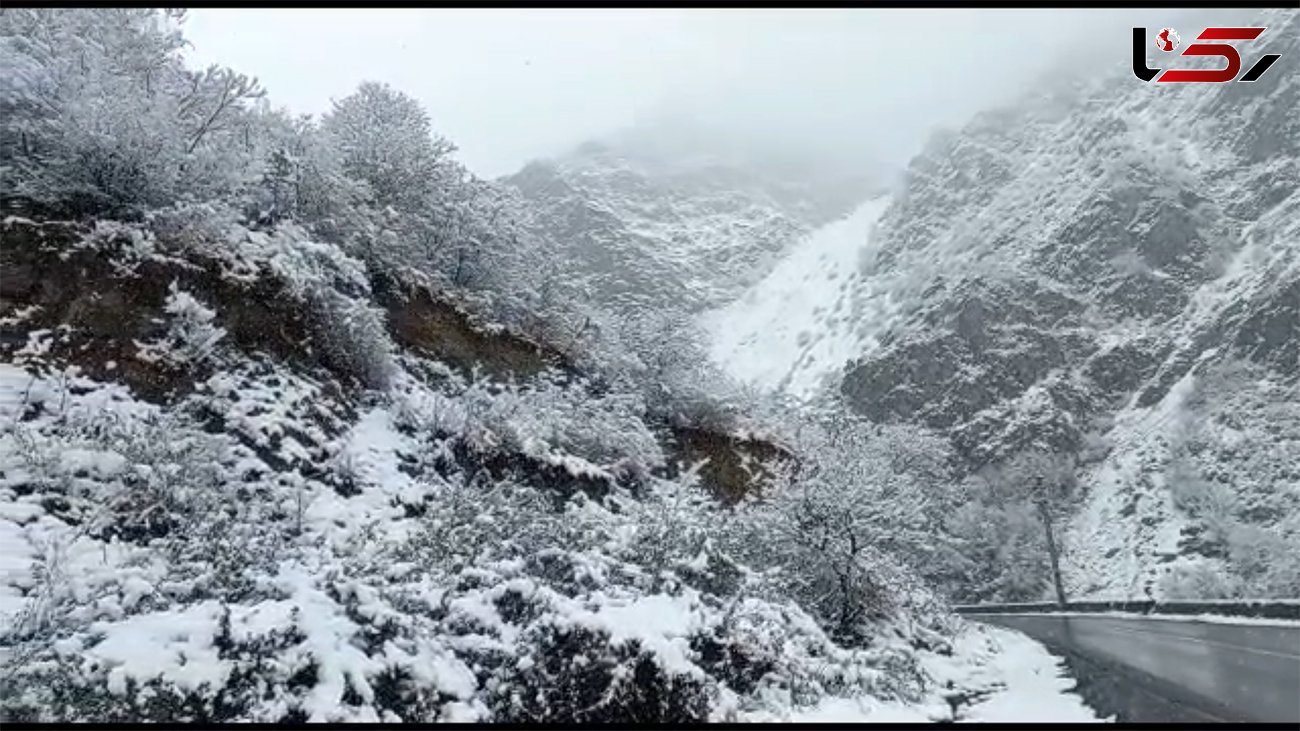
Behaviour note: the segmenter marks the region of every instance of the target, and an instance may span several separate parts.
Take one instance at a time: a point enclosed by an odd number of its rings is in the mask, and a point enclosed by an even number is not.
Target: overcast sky
[[[364,80],[386,81],[424,102],[437,131],[460,146],[460,159],[481,176],[510,174],[531,159],[558,154],[581,142],[658,115],[677,114],[729,130],[737,136],[875,156],[901,166],[937,125],[958,126],[975,112],[1026,88],[1046,64],[1067,53],[1084,65],[1128,64],[1131,25],[1168,23],[1175,11],[894,9],[716,10],[688,9],[327,9],[196,9],[185,26],[195,63],[219,62],[261,79],[273,103],[298,112],[321,113]]]

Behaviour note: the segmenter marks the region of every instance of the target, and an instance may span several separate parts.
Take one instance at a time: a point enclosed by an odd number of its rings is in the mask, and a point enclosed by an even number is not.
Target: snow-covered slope
[[[569,255],[567,276],[588,278],[596,300],[613,305],[683,308],[692,312],[726,303],[763,276],[795,241],[811,230],[846,213],[873,188],[871,171],[840,172],[828,163],[803,164],[767,159],[755,152],[730,148],[724,138],[688,134],[677,128],[638,127],[604,141],[592,141],[559,158],[532,163],[503,181],[516,187],[534,207],[536,225]]]
[[[205,234],[175,238],[151,216],[143,223],[4,220],[4,293],[0,337],[0,717],[9,720],[538,721],[951,720],[947,695],[1019,688],[1006,668],[1009,653],[952,614],[920,585],[886,588],[899,607],[875,619],[869,644],[844,645],[772,583],[779,572],[750,570],[727,556],[718,531],[742,520],[697,489],[693,470],[674,481],[653,476],[665,457],[640,400],[627,394],[588,391],[580,379],[537,376],[512,384],[476,379],[393,342],[359,262],[290,223],[259,232],[216,216]],[[1078,699],[1052,688],[1063,718],[1076,712]],[[1054,660],[1040,654],[1037,667],[1055,675]],[[369,389],[357,379],[380,375]]]
[[[871,230],[890,199],[879,197],[863,203],[845,218],[827,224],[804,236],[766,276],[729,305],[703,314],[700,322],[709,333],[714,359],[737,378],[766,389],[781,390],[801,398],[815,393],[826,377],[837,375],[847,361],[861,353],[861,334],[865,329],[848,316],[850,298],[859,297],[865,284],[859,273],[859,260],[871,254]]]

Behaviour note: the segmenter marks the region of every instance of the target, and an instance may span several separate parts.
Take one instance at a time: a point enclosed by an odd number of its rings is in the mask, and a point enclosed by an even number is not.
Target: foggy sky
[[[478,174],[492,177],[513,172],[531,159],[559,154],[579,143],[651,118],[679,116],[727,130],[738,138],[903,165],[936,126],[958,127],[976,111],[1010,99],[1061,57],[1095,68],[1129,63],[1131,26],[1169,24],[1183,19],[1174,10],[778,9],[535,9],[195,9],[185,26],[193,64],[219,62],[261,79],[273,104],[318,115],[365,80],[385,81],[419,99],[430,113],[436,131],[459,145],[459,158]]]

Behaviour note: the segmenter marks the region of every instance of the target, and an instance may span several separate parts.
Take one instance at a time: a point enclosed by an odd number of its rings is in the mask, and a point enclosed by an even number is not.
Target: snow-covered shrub
[[[399,370],[399,377],[390,392],[392,400],[391,410],[395,426],[401,431],[414,434],[424,434],[434,436],[447,436],[463,433],[467,417],[465,409],[456,398],[440,390],[436,391],[411,378],[400,378],[404,374]],[[448,385],[457,383],[458,375],[448,369],[439,373]],[[407,366],[407,362],[402,362],[401,366]]]
[[[137,357],[149,363],[162,363],[171,367],[184,368],[202,365],[212,357],[216,343],[227,334],[224,329],[212,324],[217,312],[206,307],[191,295],[179,289],[177,283],[173,280],[163,309],[167,316],[167,330],[160,340],[145,343],[137,342]]]
[[[30,595],[31,601],[15,616],[10,618],[11,624],[0,634],[5,644],[16,645],[64,633],[71,622],[69,615],[73,612],[78,598],[71,579],[66,572],[68,546],[70,541],[67,531],[35,537],[32,542],[35,552],[32,572],[33,589]]]
[[[655,437],[644,423],[645,406],[635,394],[613,392],[597,395],[592,393],[585,384],[564,384],[548,378],[523,386],[506,388],[491,401],[491,408],[484,416],[487,426],[507,440],[511,447],[520,451],[552,448],[599,465],[609,465],[625,459],[643,471],[663,466],[663,453]]]
[[[1300,548],[1294,540],[1289,541],[1281,531],[1265,529],[1255,525],[1239,524],[1233,526],[1228,536],[1228,554],[1231,567],[1244,583],[1248,597],[1294,597],[1300,594]]]
[[[715,549],[713,538],[717,530],[709,523],[729,518],[700,486],[696,469],[688,469],[671,481],[658,481],[636,501],[628,506],[629,516],[635,527],[620,554],[654,572],[676,570],[688,580],[705,581],[718,578],[718,572],[727,573],[727,557]]]
[[[447,488],[440,498],[429,505],[409,549],[429,569],[454,573],[483,561],[523,555],[539,548],[538,541],[545,542],[554,525],[550,504],[538,490],[503,482],[483,489],[475,489],[471,486]]]
[[[722,434],[730,433],[738,424],[746,404],[741,389],[720,373],[710,372],[714,369],[705,366],[695,373],[678,372],[665,384],[666,392],[661,399],[656,401],[657,409],[667,414],[670,421],[679,426],[696,428]]]
[[[239,216],[237,211],[229,206],[214,202],[181,202],[174,205],[152,210],[146,216],[147,230],[160,246],[180,254],[187,254],[195,256],[224,257],[231,248],[230,240],[239,225]],[[236,273],[239,267],[234,267],[232,273]]]
[[[1183,551],[1215,559],[1212,563],[1197,563],[1168,577],[1169,587],[1182,594],[1200,587],[1226,597],[1291,597],[1300,589],[1295,567],[1300,559],[1300,521],[1295,517],[1300,503],[1294,490],[1278,489],[1299,479],[1292,454],[1300,447],[1300,409],[1296,409],[1300,386],[1280,379],[1263,366],[1245,359],[1229,358],[1198,370],[1182,407],[1186,409],[1173,432],[1163,482],[1168,486],[1174,506],[1190,521]]]
[[[283,283],[291,296],[300,300],[307,300],[325,290],[334,289],[347,296],[354,297],[370,293],[370,285],[364,263],[346,253],[340,246],[318,240],[300,226],[285,222],[268,231],[236,230],[235,249],[242,258],[264,265]]]
[[[353,299],[334,290],[321,288],[311,294],[311,302],[315,316],[313,320],[313,342],[331,369],[354,378],[365,387],[382,390],[389,386],[394,375],[393,353],[395,349],[386,329],[384,312],[362,300]]]
[[[1196,600],[1236,598],[1240,596],[1241,582],[1230,575],[1221,561],[1202,560],[1176,565],[1171,572],[1162,577],[1160,588],[1162,596],[1172,599]]]
[[[642,393],[649,416],[659,422],[726,433],[732,430],[742,412],[753,407],[751,395],[718,367],[707,354],[703,333],[688,311],[663,308],[629,306],[617,311],[597,311],[592,314],[596,321],[588,352],[578,353],[577,362],[603,375],[624,390],[634,390]]]
[[[167,244],[187,252],[221,260],[225,276],[251,282],[269,272],[284,288],[285,295],[311,313],[313,345],[328,367],[353,378],[368,388],[385,389],[397,368],[392,360],[396,349],[387,332],[385,312],[367,301],[371,286],[363,263],[343,252],[339,246],[314,240],[307,231],[291,223],[279,223],[271,232],[250,230],[234,221],[229,207],[179,206],[153,213],[152,220]],[[183,293],[174,293],[175,303],[169,298],[168,308],[188,313]],[[155,348],[145,349],[146,357],[156,355]]]
[[[698,653],[696,663],[727,683],[728,688],[737,693],[738,710],[769,710],[815,706],[828,697],[853,697],[863,695],[884,699],[914,700],[924,691],[927,680],[914,659],[902,646],[883,641],[872,648],[849,649],[834,642],[812,616],[793,603],[771,602],[754,596],[742,596],[727,605],[718,620],[692,637],[692,646]]]
[[[280,550],[279,533],[258,525],[248,507],[235,498],[229,475],[238,458],[227,439],[206,433],[181,412],[167,412],[127,399],[122,391],[77,378],[64,386],[73,392],[65,399],[32,399],[25,421],[0,430],[0,475],[9,486],[31,496],[26,504],[46,516],[30,528],[29,541],[42,547],[35,559],[33,581],[35,603],[28,604],[24,619],[7,628],[9,638],[25,647],[37,646],[99,618],[155,610],[175,600],[200,595],[245,593],[248,571]]]
[[[1045,598],[1050,580],[1050,570],[1041,522],[1031,506],[1023,502],[990,500],[986,495],[987,489],[982,484],[974,489],[970,500],[957,506],[945,523],[948,534],[956,542],[959,555],[965,560],[958,565],[958,580],[953,588],[955,599],[967,602],[1010,602],[1037,601]]]
[[[1175,506],[1191,517],[1200,521],[1206,528],[1206,542],[1213,544],[1225,545],[1233,526],[1233,513],[1237,506],[1237,499],[1228,487],[1220,483],[1205,480],[1186,462],[1179,460],[1170,466],[1166,474]]]
[[[497,710],[496,719],[506,722],[544,723],[551,722],[582,723],[611,723],[633,718],[654,723],[702,722],[708,719],[710,707],[709,688],[702,673],[661,668],[653,653],[643,648],[637,639],[614,642],[607,631],[573,624],[560,616],[545,622],[534,623],[519,638],[533,653],[529,660],[516,663],[514,671],[502,678],[500,688],[509,689],[507,699]]]

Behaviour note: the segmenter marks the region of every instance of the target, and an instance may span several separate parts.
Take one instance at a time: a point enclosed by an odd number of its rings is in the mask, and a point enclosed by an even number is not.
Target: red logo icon
[[[1241,58],[1235,46],[1229,43],[1190,43],[1179,56],[1216,56],[1226,60],[1227,66],[1221,69],[1170,69],[1160,73],[1163,69],[1146,67],[1146,28],[1133,27],[1133,72],[1140,79],[1148,82],[1154,79],[1159,82],[1204,82],[1215,83],[1231,81],[1236,78],[1241,68]],[[1197,41],[1222,41],[1253,40],[1259,37],[1266,29],[1262,27],[1253,28],[1241,27],[1208,27],[1196,37]],[[1281,54],[1265,54],[1238,80],[1244,82],[1255,82],[1279,58]],[[1178,35],[1172,28],[1163,28],[1156,35],[1156,45],[1161,51],[1168,52],[1175,50],[1181,41]]]
[[[1175,50],[1180,43],[1180,38],[1174,29],[1170,28],[1164,28],[1156,35],[1156,45],[1161,51],[1168,52]]]

